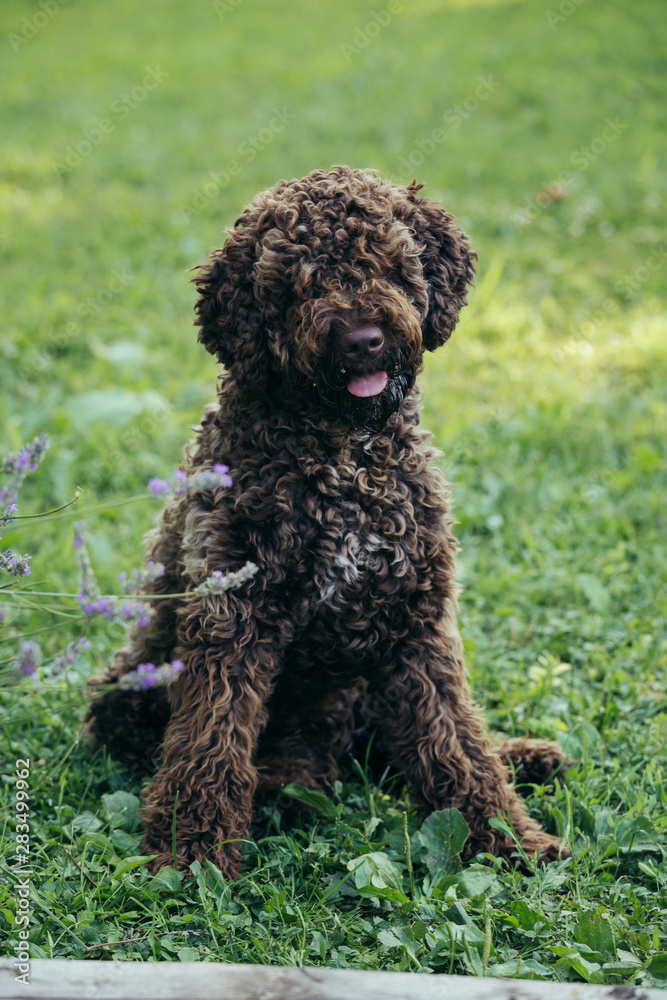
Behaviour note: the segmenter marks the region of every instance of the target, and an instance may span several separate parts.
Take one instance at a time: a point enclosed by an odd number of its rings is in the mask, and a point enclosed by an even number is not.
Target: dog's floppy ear
[[[196,268],[196,275],[192,280],[200,294],[195,306],[196,319],[194,324],[200,328],[198,339],[232,374],[239,381],[261,382],[267,373],[268,356],[264,335],[264,318],[255,297],[252,272],[254,261],[253,247],[248,239],[243,239],[244,231],[235,229],[230,234],[223,248],[211,252],[207,261]]]
[[[421,256],[425,279],[429,285],[429,311],[424,323],[423,342],[425,349],[433,351],[447,340],[457,324],[460,310],[467,304],[467,288],[473,281],[477,254],[472,251],[468,237],[460,228],[453,217],[440,206],[416,195],[423,185],[413,182],[408,188],[408,195],[415,208],[412,222],[417,238],[424,246]]]

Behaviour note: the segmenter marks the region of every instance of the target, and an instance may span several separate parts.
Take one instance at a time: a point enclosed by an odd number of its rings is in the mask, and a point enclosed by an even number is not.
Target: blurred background
[[[665,660],[664,638],[655,625],[665,605],[664,487],[665,483],[665,168],[664,91],[667,24],[660,0],[379,0],[375,3],[236,0],[151,3],[4,0],[1,11],[3,140],[0,152],[0,280],[3,306],[0,351],[0,443],[3,453],[46,431],[52,448],[22,492],[22,513],[41,511],[70,499],[79,484],[99,578],[113,590],[118,570],[142,563],[141,537],[157,513],[145,496],[148,477],[169,475],[215,386],[215,362],[195,342],[189,269],[202,260],[258,189],[336,163],[373,168],[397,182],[415,177],[462,222],[479,254],[478,284],[451,343],[426,361],[424,421],[445,453],[443,469],[454,485],[465,589],[462,611],[471,666],[487,708],[522,725],[527,690],[561,661],[586,666],[593,682],[627,670],[627,651],[636,646],[643,686]],[[71,542],[73,512],[6,531],[5,543],[33,553],[33,580],[49,591],[77,586]],[[538,726],[549,734],[570,724],[574,705],[558,695],[556,674],[552,702],[541,708]],[[62,635],[44,637],[59,648]],[[103,644],[90,653],[103,661]]]

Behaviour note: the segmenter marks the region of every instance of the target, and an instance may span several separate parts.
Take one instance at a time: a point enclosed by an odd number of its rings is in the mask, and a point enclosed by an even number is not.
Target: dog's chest
[[[383,537],[369,525],[361,525],[358,517],[359,511],[350,510],[342,512],[335,529],[330,533],[318,552],[314,584],[316,604],[335,604],[348,601],[366,580],[369,573],[380,571],[387,560],[389,549]]]
[[[327,607],[347,615],[356,603],[369,599],[386,601],[396,598],[414,583],[416,563],[421,549],[419,525],[405,488],[398,485],[393,475],[374,476],[358,469],[348,482],[340,482],[335,495],[321,494],[318,510],[319,530],[316,545],[314,571],[311,587],[311,602],[317,608]]]

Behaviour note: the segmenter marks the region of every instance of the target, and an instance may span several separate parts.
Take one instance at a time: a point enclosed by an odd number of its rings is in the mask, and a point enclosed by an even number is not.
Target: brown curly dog
[[[280,184],[258,195],[196,276],[199,341],[225,365],[217,403],[208,407],[183,467],[189,475],[225,462],[234,485],[172,499],[152,540],[149,557],[166,565],[150,593],[175,595],[192,589],[214,573],[236,570],[249,560],[259,567],[254,579],[227,593],[160,600],[148,628],[134,630],[106,678],[113,681],[143,662],[183,661],[185,667],[170,687],[137,692],[115,688],[92,704],[89,729],[114,755],[140,770],[156,755],[159,767],[144,796],[144,853],[157,853],[154,869],[173,863],[172,822],[180,868],[207,855],[230,878],[240,871],[239,839],[246,836],[256,803],[290,781],[325,790],[337,776],[359,728],[375,724],[395,766],[405,772],[414,802],[426,812],[452,806],[461,810],[470,828],[467,857],[484,850],[510,858],[516,845],[488,824],[490,818],[509,815],[525,851],[547,861],[559,856],[560,842],[527,815],[510,781],[510,761],[527,781],[546,779],[564,760],[555,744],[515,739],[494,750],[471,699],[456,622],[455,549],[446,483],[434,465],[429,433],[419,429],[419,402],[415,384],[424,351],[441,347],[454,329],[474,272],[475,253],[449,213],[418,195],[421,185],[399,186],[366,171],[339,166]]]

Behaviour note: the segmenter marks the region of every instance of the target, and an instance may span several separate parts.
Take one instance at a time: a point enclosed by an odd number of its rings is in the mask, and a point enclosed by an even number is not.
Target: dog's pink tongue
[[[349,392],[358,397],[368,397],[376,395],[383,391],[387,383],[388,376],[386,371],[378,371],[365,375],[353,377],[348,384],[347,388]]]

